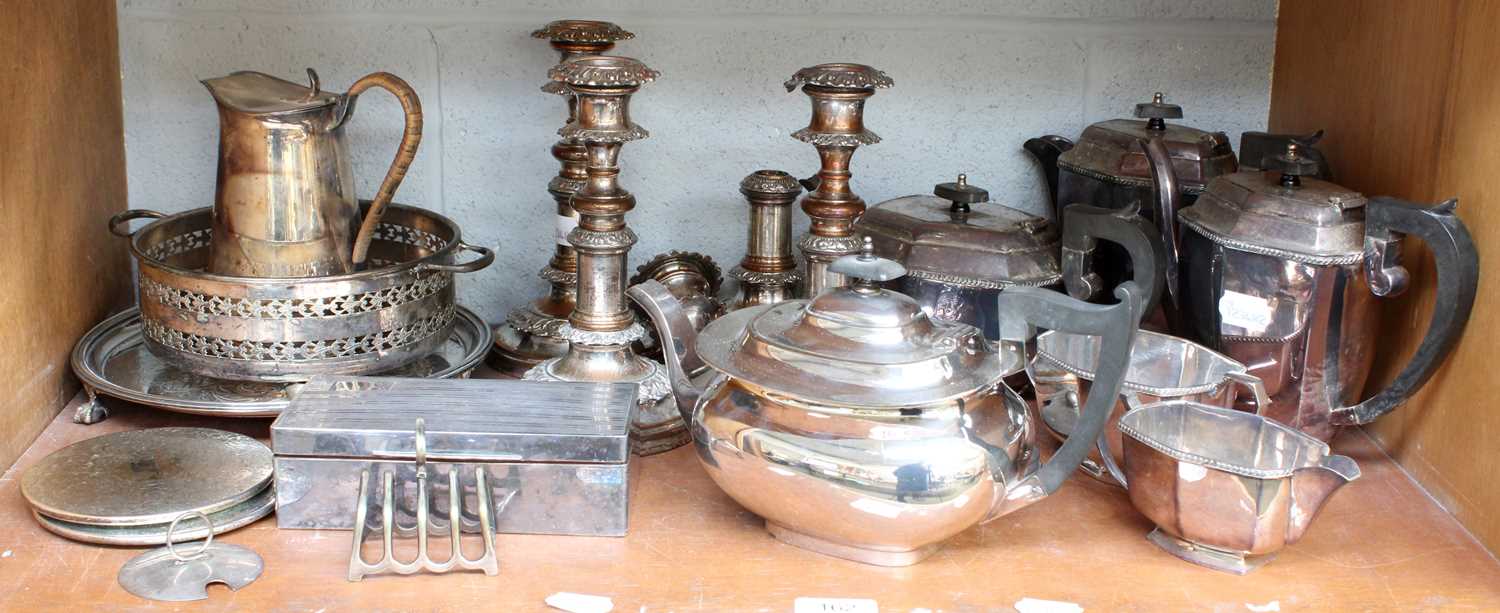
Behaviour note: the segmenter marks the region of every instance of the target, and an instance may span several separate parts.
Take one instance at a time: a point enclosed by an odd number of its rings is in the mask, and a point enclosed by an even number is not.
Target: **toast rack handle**
[[[109,231],[116,236],[129,239],[134,233],[126,229],[129,221],[137,219],[158,219],[167,217],[167,214],[145,209],[131,209],[112,215],[108,222]]]

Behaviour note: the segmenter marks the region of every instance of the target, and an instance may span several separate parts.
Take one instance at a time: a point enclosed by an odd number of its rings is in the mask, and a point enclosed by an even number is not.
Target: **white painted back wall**
[[[1020,143],[1048,132],[1074,138],[1088,123],[1128,115],[1157,90],[1185,108],[1186,124],[1228,132],[1236,145],[1241,131],[1265,128],[1274,40],[1275,0],[748,0],[743,2],[678,0],[120,0],[120,31],[130,206],[172,212],[213,204],[218,115],[200,80],[249,68],[300,81],[306,67],[316,68],[326,89],[341,90],[369,71],[389,71],[405,78],[421,94],[426,120],[423,143],[396,200],[437,210],[460,223],[466,240],[498,248],[496,265],[460,279],[460,301],[492,322],[545,287],[535,276],[551,252],[552,202],[544,187],[557,168],[548,151],[565,114],[562,100],[538,91],[557,55],[528,32],[555,18],[611,20],[638,34],[614,52],[641,59],[664,74],[635,97],[631,113],[652,137],[624,147],[622,182],[639,200],[628,221],[641,237],[631,255],[632,268],[668,248],[707,252],[727,270],[743,255],[746,212],[736,183],[752,170],[776,167],[804,177],[817,170],[815,149],[788,136],[807,124],[810,108],[803,93],[787,93],[781,83],[800,67],[831,61],[857,61],[885,70],[897,83],[868,101],[865,123],[885,141],[860,149],[853,160],[853,187],[869,204],[930,189],[962,172],[990,191],[994,200],[1038,213],[1046,210],[1039,174]],[[402,123],[395,99],[376,90],[363,96],[349,131],[358,191],[365,198],[377,188],[399,140]],[[807,221],[798,211],[799,235]]]

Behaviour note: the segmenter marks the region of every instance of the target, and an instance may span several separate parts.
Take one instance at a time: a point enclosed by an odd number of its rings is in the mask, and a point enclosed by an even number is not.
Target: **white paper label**
[[[1267,300],[1256,296],[1226,290],[1218,303],[1221,320],[1224,325],[1241,328],[1250,333],[1263,333],[1273,320],[1272,308]]]
[[[571,613],[608,613],[613,610],[613,604],[611,599],[607,597],[567,592],[558,592],[547,597],[544,602],[551,607]]]
[[[1083,607],[1071,602],[1047,600],[1025,597],[1015,603],[1014,608],[1020,613],[1080,613],[1084,611]]]
[[[578,218],[570,216],[556,215],[555,242],[560,245],[569,246],[568,236],[578,223]]]
[[[879,608],[877,602],[871,599],[797,597],[794,602],[794,613],[879,613]]]

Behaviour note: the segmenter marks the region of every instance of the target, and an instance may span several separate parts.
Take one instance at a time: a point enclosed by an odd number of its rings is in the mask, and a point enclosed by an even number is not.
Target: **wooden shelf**
[[[1429,498],[1360,431],[1350,431],[1334,443],[1337,450],[1359,461],[1364,476],[1337,494],[1305,538],[1262,569],[1241,578],[1182,563],[1144,540],[1151,525],[1134,511],[1121,491],[1078,476],[1050,499],[957,536],[928,561],[903,569],[877,568],[825,557],[782,544],[766,534],[760,520],[723,495],[699,466],[690,447],[635,462],[630,535],[624,539],[500,535],[501,575],[377,576],[356,584],[345,581],[350,532],[278,530],[272,517],[220,538],[256,550],[266,561],[264,576],[238,593],[215,585],[208,601],[189,604],[199,610],[544,610],[543,599],[552,592],[569,591],[610,596],[618,611],[749,610],[790,611],[796,596],[874,598],[883,610],[1004,610],[1023,597],[1070,601],[1092,610],[1248,610],[1277,603],[1281,610],[1412,610],[1500,607],[1500,564]],[[120,566],[141,549],[90,546],[56,537],[35,525],[19,493],[19,476],[32,462],[69,443],[113,431],[171,425],[213,426],[265,438],[269,420],[219,420],[166,413],[106,399],[115,414],[99,425],[81,426],[70,422],[74,400],[0,481],[0,607],[10,610],[126,608],[148,604],[121,589],[114,578]]]

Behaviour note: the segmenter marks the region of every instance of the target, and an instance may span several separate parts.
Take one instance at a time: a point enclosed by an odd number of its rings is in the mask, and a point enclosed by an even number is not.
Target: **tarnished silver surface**
[[[496,345],[486,361],[490,366],[510,377],[518,377],[542,361],[564,355],[568,347],[567,339],[558,333],[575,306],[578,278],[577,257],[568,237],[578,223],[578,215],[572,205],[572,197],[587,181],[586,164],[587,152],[582,144],[571,138],[562,138],[551,146],[551,154],[560,164],[559,173],[549,181],[547,189],[552,197],[555,223],[554,248],[551,259],[538,275],[550,284],[547,293],[512,311],[495,332]],[[632,39],[634,35],[615,24],[601,21],[568,19],[553,21],[531,33],[533,38],[547,39],[562,63],[578,57],[608,53],[617,41]],[[568,111],[564,126],[577,119],[577,101],[571,90],[562,82],[549,80],[541,91],[564,97]]]
[[[1179,558],[1217,570],[1245,574],[1286,545],[1300,539],[1331,494],[1360,475],[1359,467],[1347,456],[1330,455],[1328,445],[1294,429],[1260,416],[1187,401],[1168,401],[1134,409],[1119,420],[1119,430],[1125,434],[1124,463],[1132,504],[1158,526],[1149,539]]]
[[[97,396],[103,395],[176,412],[232,417],[275,417],[287,406],[290,391],[298,384],[222,380],[182,371],[163,362],[143,345],[139,309],[131,309],[106,319],[83,336],[72,351],[71,365],[91,396],[74,417],[78,423],[94,423],[103,418],[105,411]],[[380,375],[389,376],[443,378],[465,378],[479,364],[491,343],[490,328],[476,315],[462,307],[456,307],[454,325],[446,343],[421,359]]]
[[[170,427],[112,433],[79,442],[52,453],[28,469],[22,477],[21,492],[35,511],[60,520],[93,525],[132,526],[168,523],[187,511],[210,513],[229,508],[254,496],[270,482],[272,475],[272,453],[265,445],[245,435],[212,429]]]
[[[970,324],[983,330],[988,339],[998,340],[999,326],[990,307],[999,291],[1011,286],[1052,286],[1061,282],[1060,236],[1055,223],[990,201],[987,190],[968,184],[966,175],[958,175],[958,181],[936,185],[932,196],[912,195],[874,205],[857,220],[854,230],[874,240],[876,254],[903,263],[909,274],[891,287],[916,299],[930,315],[945,320]]]
[[[44,529],[71,540],[99,544],[123,546],[143,546],[162,545],[166,543],[170,522],[137,526],[104,526],[74,523],[55,519],[33,511],[32,515]],[[272,513],[275,507],[274,487],[268,486],[251,498],[221,511],[206,514],[211,519],[214,534],[220,534],[246,526]],[[195,524],[190,526],[179,527],[173,538],[184,540],[202,539],[208,535],[208,528]]]
[[[1189,400],[1213,406],[1232,408],[1241,400],[1250,399],[1240,404],[1252,409],[1269,405],[1263,382],[1246,372],[1245,366],[1196,343],[1161,333],[1141,330],[1134,337],[1130,362],[1117,401],[1098,443],[1098,451],[1083,468],[1086,473],[1108,483],[1123,485],[1121,435],[1115,426],[1119,418],[1130,409],[1167,400]],[[1035,355],[1027,369],[1035,394],[1037,410],[1044,424],[1055,436],[1066,438],[1078,420],[1095,378],[1099,343],[1097,337],[1048,330],[1035,340]]]
[[[619,184],[619,156],[624,143],[648,137],[648,133],[633,122],[629,112],[630,98],[641,86],[658,78],[661,74],[632,58],[597,55],[572,58],[554,67],[548,75],[573,93],[577,107],[576,119],[558,133],[581,142],[587,151],[585,166],[587,180],[572,197],[571,204],[579,216],[578,225],[567,236],[577,255],[578,278],[576,306],[568,317],[568,351],[560,357],[544,360],[523,374],[523,379],[537,381],[639,383],[639,407],[632,430],[636,453],[663,452],[688,441],[684,424],[671,408],[670,389],[662,364],[636,355],[632,345],[643,333],[623,294],[627,276],[625,268],[631,246],[637,242],[636,234],[626,225],[625,214],[635,207],[636,198]]]
[[[422,136],[422,112],[418,95],[403,79],[380,71],[357,80],[345,95],[322,91],[316,72],[306,69],[310,84],[305,86],[259,72],[243,71],[201,81],[216,102],[220,126],[217,180],[212,229],[220,238],[211,245],[206,269],[214,274],[269,278],[310,277],[347,274],[363,268],[369,254],[369,243],[415,155]],[[368,210],[363,212],[356,200],[350,158],[343,129],[351,117],[359,94],[373,87],[385,89],[398,99],[405,113],[404,133],[397,153]]]
[[[810,219],[809,233],[799,241],[805,264],[805,295],[811,297],[828,288],[846,285],[846,279],[828,271],[828,266],[839,257],[859,252],[860,243],[853,234],[852,223],[865,209],[865,202],[850,189],[850,163],[857,146],[879,143],[880,137],[865,128],[863,114],[865,102],[879,89],[893,87],[894,81],[883,72],[867,65],[848,63],[827,63],[800,69],[784,85],[790,93],[800,86],[811,102],[812,112],[809,124],[791,135],[795,139],[814,145],[820,156],[820,168],[811,192],[803,197],[801,206]]]
[[[1277,172],[1243,172],[1226,176],[1214,182],[1193,206],[1182,210],[1180,216],[1181,223],[1209,239],[1232,248],[1314,265],[1336,265],[1357,263],[1362,260],[1364,249],[1364,208],[1368,200],[1358,192],[1312,177],[1301,178],[1295,187],[1282,187]]]
[[[250,549],[232,544],[214,543],[211,529],[204,542],[177,549],[176,534],[184,519],[201,519],[209,527],[213,526],[206,514],[194,512],[181,515],[169,525],[166,546],[140,554],[123,565],[117,575],[117,580],[124,589],[137,596],[152,600],[175,602],[202,600],[208,597],[207,586],[212,583],[223,584],[236,591],[253,582],[263,571],[264,563],[260,556]]]
[[[803,189],[799,182],[785,171],[765,169],[752,172],[741,181],[740,190],[749,204],[749,220],[745,255],[728,275],[737,282],[733,298],[727,301],[728,308],[735,309],[774,303],[793,298],[802,276],[791,250],[793,205]]]
[[[204,271],[212,238],[210,208],[197,209],[162,218],[129,235],[140,268],[139,297],[145,346],[161,360],[179,369],[214,378],[257,381],[299,382],[315,374],[358,374],[394,369],[435,352],[448,339],[456,317],[454,273],[477,271],[493,261],[493,251],[463,243],[458,226],[443,216],[417,208],[392,205],[376,227],[370,251],[371,269],[349,274],[292,279],[234,277]],[[110,222],[118,233],[118,223],[139,211],[125,211]],[[473,261],[455,262],[465,250],[479,255]]]
[[[501,532],[623,536],[627,527],[630,422],[636,406],[636,385],[624,383],[548,383],[501,380],[444,381],[430,380],[329,377],[308,382],[271,428],[276,455],[277,519],[281,528],[351,529],[362,472],[375,476],[391,473],[398,482],[415,482],[416,439],[412,423],[418,418],[424,419],[427,467],[435,497],[443,498],[450,471],[457,471],[461,488],[475,489],[474,471],[483,468],[495,501],[510,497],[504,512],[496,517]],[[394,517],[400,525],[411,525],[417,506],[414,492],[403,488],[395,497]]]

